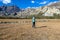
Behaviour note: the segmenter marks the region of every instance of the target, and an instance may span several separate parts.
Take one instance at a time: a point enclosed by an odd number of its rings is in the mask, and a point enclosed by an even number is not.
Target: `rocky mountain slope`
[[[53,3],[47,6],[42,7],[32,8],[20,9],[19,7],[15,6],[0,6],[0,16],[10,16],[13,17],[11,16],[20,17],[28,17],[30,15],[36,15],[40,13],[43,13],[44,16],[53,16],[54,13],[59,14],[60,14],[60,2],[56,2],[58,3]]]
[[[12,14],[13,13],[21,11],[21,9],[20,9],[16,6],[0,6],[0,16],[4,16],[7,15],[7,16]]]
[[[44,7],[32,8],[26,8],[25,11],[21,12],[23,15],[27,15],[26,14],[30,15],[34,15],[38,14],[42,12],[44,16],[53,16],[54,13],[59,14],[60,14],[60,2],[55,2],[57,3],[53,3],[49,5],[44,6]]]
[[[60,9],[60,2],[55,2],[57,3],[53,3],[47,6],[51,7],[55,7],[59,9]]]

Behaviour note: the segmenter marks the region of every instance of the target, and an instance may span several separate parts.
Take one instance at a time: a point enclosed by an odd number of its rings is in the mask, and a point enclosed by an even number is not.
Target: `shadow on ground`
[[[36,28],[44,28],[48,26],[41,26],[39,27],[33,27]]]

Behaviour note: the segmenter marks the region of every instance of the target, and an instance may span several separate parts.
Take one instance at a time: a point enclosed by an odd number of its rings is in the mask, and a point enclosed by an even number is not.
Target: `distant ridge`
[[[0,16],[2,16],[6,14],[7,13],[9,15],[12,13],[18,12],[22,10],[18,7],[16,6],[0,6]]]
[[[60,9],[60,0],[59,2],[53,3],[47,6],[50,7],[55,7],[59,9]]]
[[[23,9],[21,9],[18,7],[14,5],[12,6],[0,6],[0,16],[3,17],[1,16],[8,17],[14,17],[25,18],[26,16],[26,18],[33,15],[38,15],[38,14],[42,13],[44,17],[45,16],[53,16],[53,14],[56,14],[54,13],[59,14],[60,14],[60,2],[55,2],[57,3],[52,3],[49,5],[48,5],[41,7],[35,7]],[[39,16],[40,16],[41,15],[39,15]]]

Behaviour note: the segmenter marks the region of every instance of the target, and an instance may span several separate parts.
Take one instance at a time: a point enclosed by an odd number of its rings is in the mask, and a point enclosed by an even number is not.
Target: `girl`
[[[35,27],[35,17],[33,15],[32,20],[32,27]]]

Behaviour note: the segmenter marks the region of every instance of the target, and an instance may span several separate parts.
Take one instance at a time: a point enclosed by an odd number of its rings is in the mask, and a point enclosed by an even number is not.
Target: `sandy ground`
[[[36,22],[36,28],[32,28],[32,24],[31,19],[0,19],[0,22],[3,22],[1,23],[0,24],[0,40],[60,40],[60,19],[37,19]],[[3,23],[4,22],[12,22],[10,23]]]

